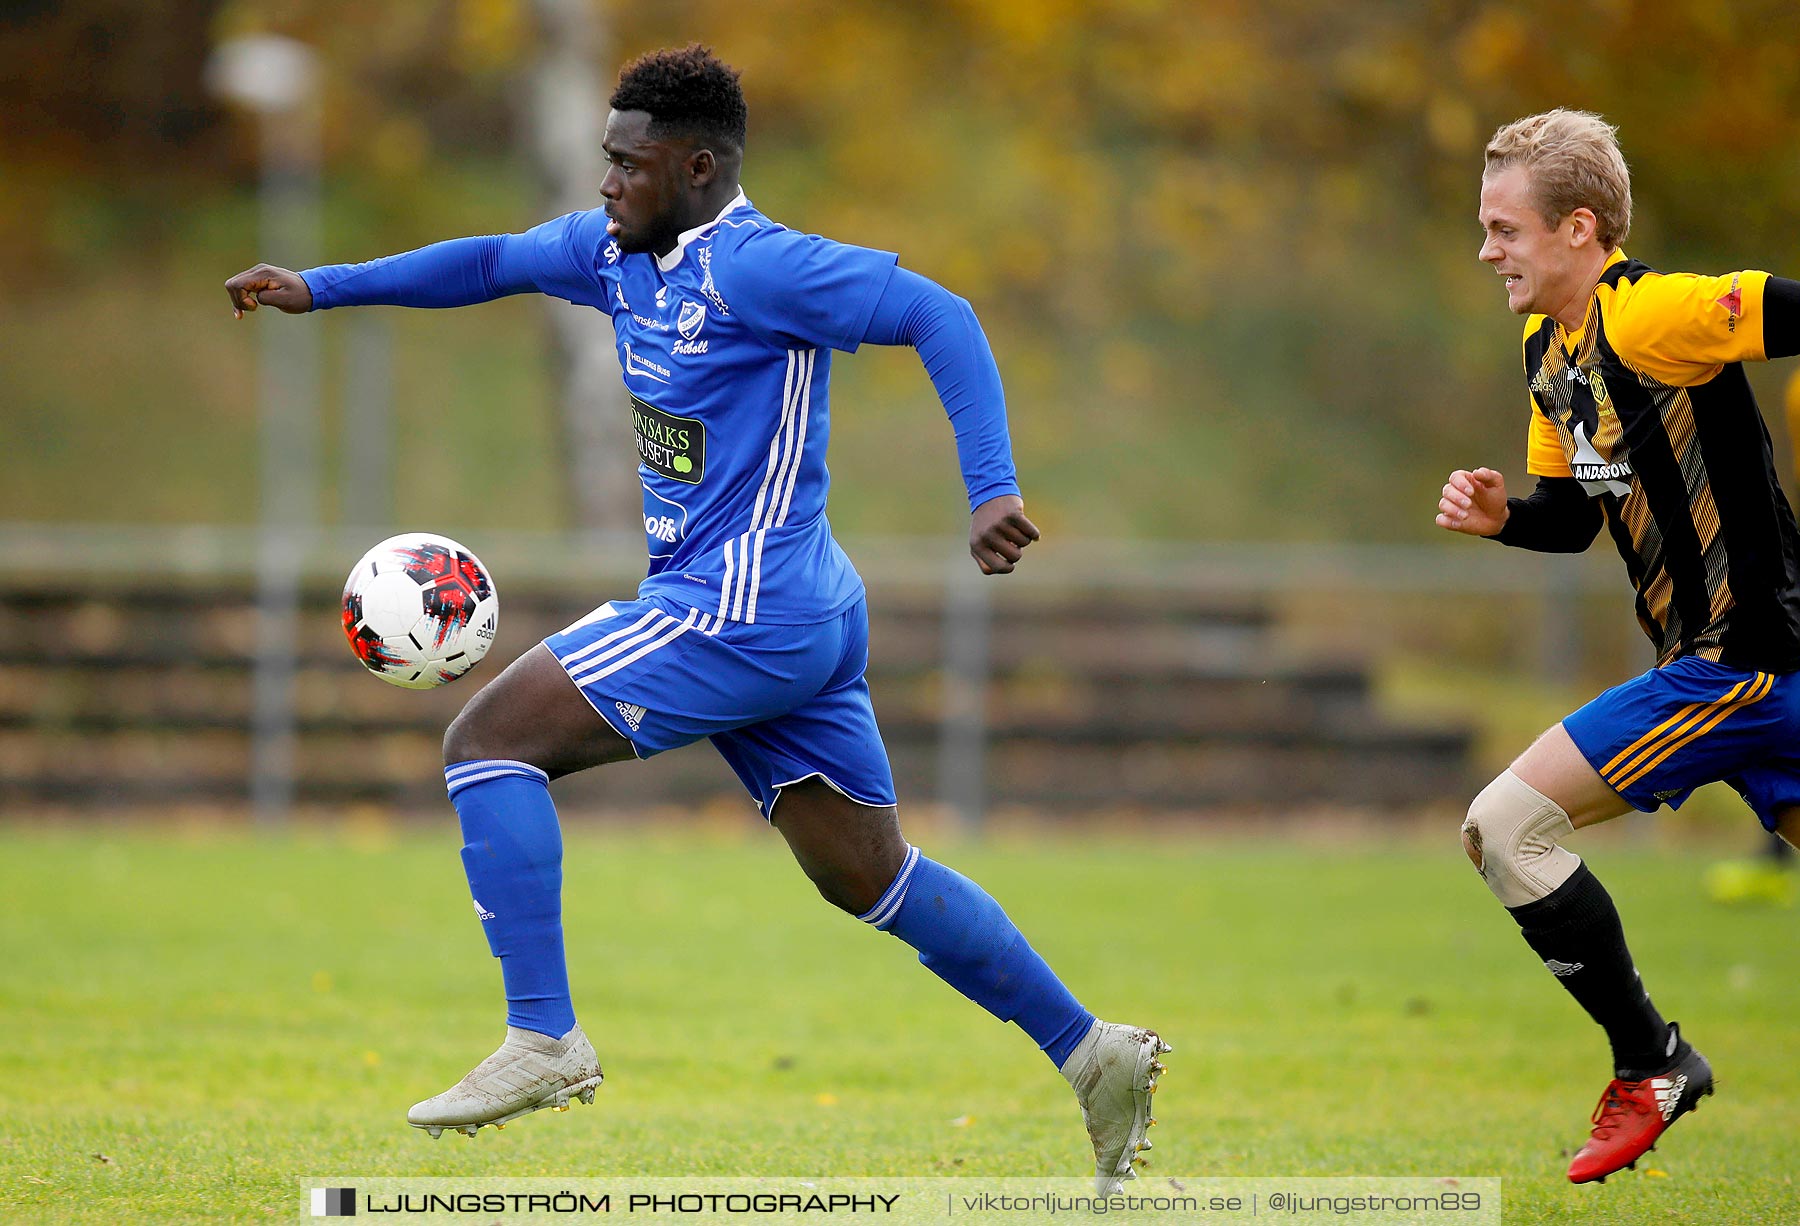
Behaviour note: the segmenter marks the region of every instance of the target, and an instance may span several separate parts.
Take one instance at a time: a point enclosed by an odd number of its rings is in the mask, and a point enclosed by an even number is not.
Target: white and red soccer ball
[[[351,571],[343,593],[342,625],[353,652],[368,670],[396,686],[425,690],[442,685],[468,672],[485,656],[497,632],[498,600],[490,575],[471,551],[450,538],[428,533],[407,533],[386,539],[367,552]]]

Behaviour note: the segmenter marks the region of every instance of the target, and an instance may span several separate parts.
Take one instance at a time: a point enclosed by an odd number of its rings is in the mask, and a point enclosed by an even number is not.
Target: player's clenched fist
[[[984,502],[973,512],[970,539],[970,553],[985,574],[1010,574],[1025,548],[1040,537],[1039,529],[1024,515],[1022,499],[1017,495],[1001,495]]]
[[[1456,469],[1444,486],[1435,522],[1447,530],[1478,536],[1491,536],[1500,531],[1509,516],[1504,478],[1498,471],[1483,467],[1472,471]]]
[[[286,313],[305,313],[312,308],[312,294],[304,279],[293,271],[266,264],[259,264],[234,276],[225,283],[235,319],[263,305],[274,307]]]

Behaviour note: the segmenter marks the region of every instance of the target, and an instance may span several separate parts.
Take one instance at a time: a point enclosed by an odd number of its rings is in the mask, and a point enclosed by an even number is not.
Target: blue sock
[[[548,775],[529,764],[501,759],[460,762],[445,769],[446,781],[465,838],[462,857],[472,896],[492,953],[500,960],[508,1008],[507,1024],[559,1038],[575,1025],[566,967],[561,919],[562,844],[558,820],[548,789]]]
[[[1094,1016],[1080,1004],[1033,949],[995,900],[974,882],[910,848],[904,864],[880,900],[859,919],[896,936],[918,951],[921,963],[955,989],[1003,1021],[1015,1021],[1059,1068],[1094,1022]]]

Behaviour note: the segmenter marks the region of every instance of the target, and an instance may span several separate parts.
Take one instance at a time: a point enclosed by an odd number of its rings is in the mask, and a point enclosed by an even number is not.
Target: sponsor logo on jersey
[[[647,553],[651,559],[671,558],[677,553],[686,535],[687,511],[683,505],[656,492],[641,478],[643,519],[646,536]]]
[[[1739,274],[1734,274],[1729,292],[1715,301],[1728,312],[1727,332],[1734,334],[1736,322],[1742,312],[1742,299]]]
[[[716,287],[712,269],[712,247],[708,245],[696,250],[695,255],[702,271],[702,279],[700,291],[721,315],[730,316],[730,309]]]
[[[1574,453],[1570,460],[1571,473],[1582,482],[1589,497],[1609,493],[1621,497],[1630,495],[1634,471],[1628,459],[1603,457],[1588,437],[1586,423],[1577,422],[1573,428]]]
[[[706,442],[705,426],[698,419],[674,415],[655,408],[634,395],[631,400],[633,422],[641,462],[653,471],[671,479],[689,484],[699,484],[704,475]]]
[[[645,377],[660,382],[669,383],[673,373],[667,368],[638,354],[627,341],[624,346],[625,356],[625,374]]]

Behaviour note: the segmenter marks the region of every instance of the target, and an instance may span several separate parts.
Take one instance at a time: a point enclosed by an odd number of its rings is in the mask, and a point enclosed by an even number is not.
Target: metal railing
[[[1053,542],[1037,546],[1016,575],[983,577],[959,548],[934,539],[861,538],[845,545],[874,588],[911,591],[941,608],[941,668],[935,773],[937,797],[971,824],[982,820],[990,745],[988,704],[995,597],[1077,590],[1204,595],[1269,603],[1316,651],[1368,659],[1394,650],[1428,654],[1457,649],[1432,637],[1444,624],[1485,623],[1491,658],[1554,680],[1606,675],[1630,635],[1629,594],[1616,561],[1604,554],[1537,556],[1480,542],[1451,540],[1440,546],[1268,543]],[[266,534],[258,527],[91,525],[0,524],[0,586],[63,581],[193,584],[253,576],[268,568]],[[502,593],[538,586],[591,591],[593,603],[631,593],[643,570],[640,538],[462,531],[463,537],[488,560]],[[260,815],[278,821],[292,792],[295,704],[265,700],[292,687],[267,682],[295,675],[299,637],[290,631],[259,636],[253,750]],[[284,547],[296,551],[277,568],[314,587],[341,582],[346,567],[388,529],[297,533]]]

